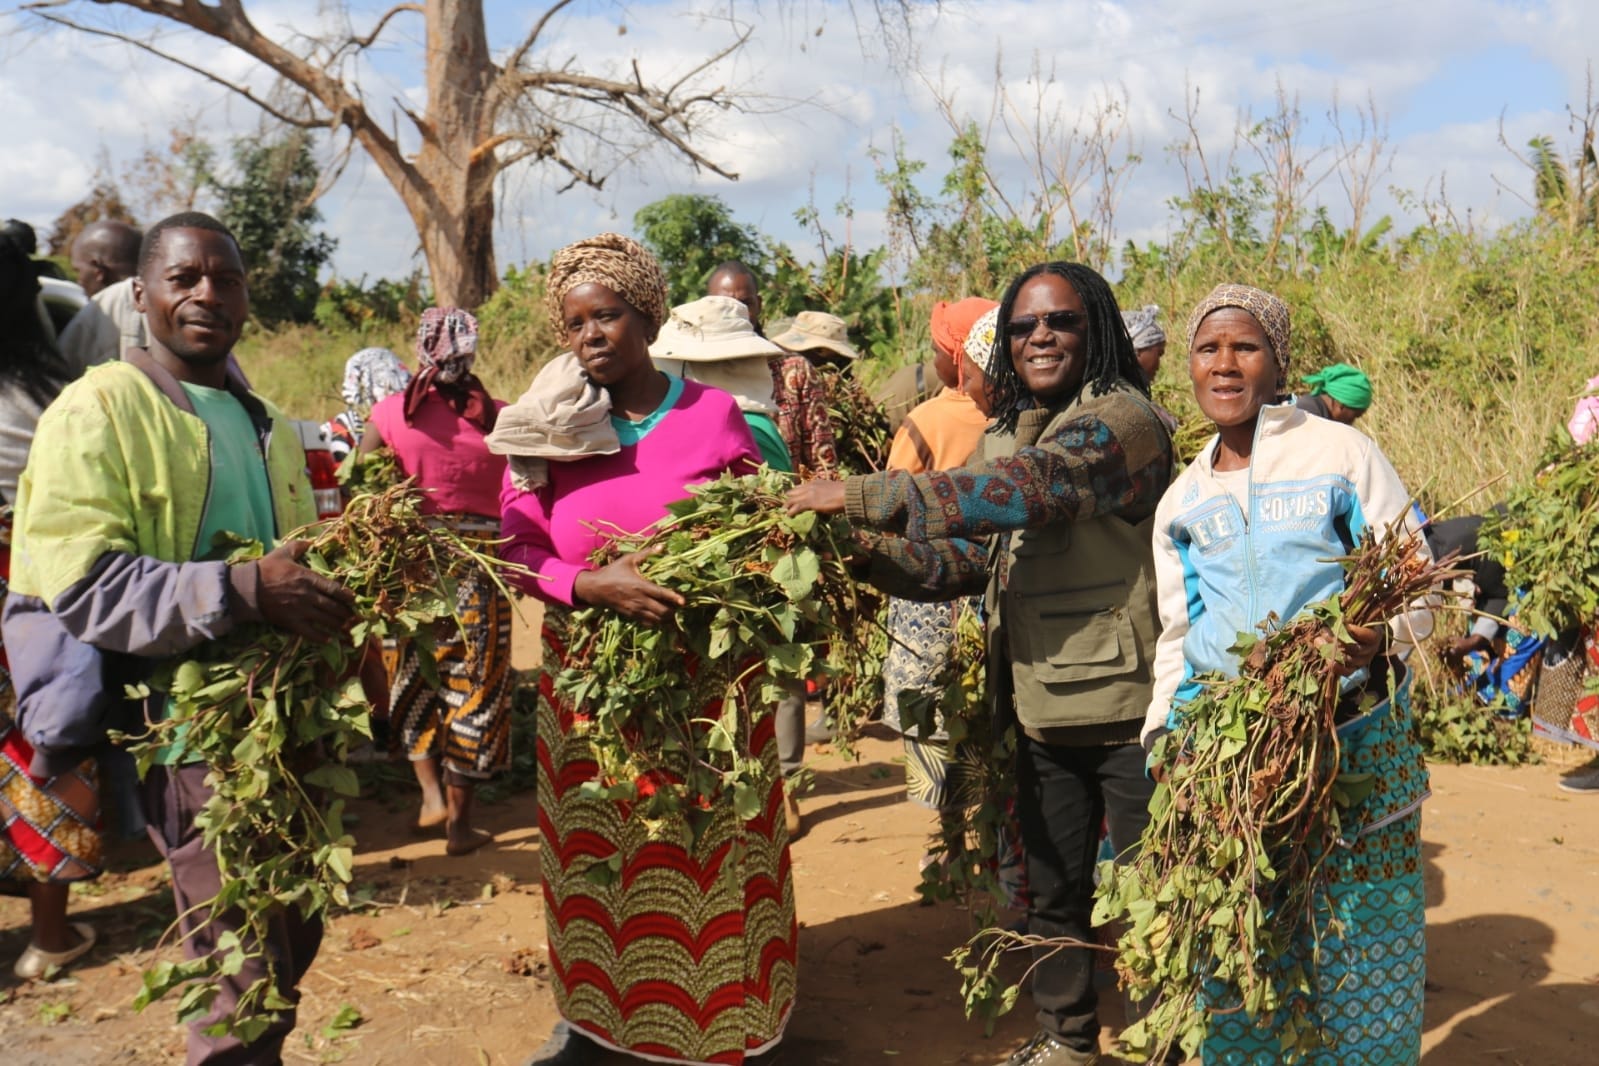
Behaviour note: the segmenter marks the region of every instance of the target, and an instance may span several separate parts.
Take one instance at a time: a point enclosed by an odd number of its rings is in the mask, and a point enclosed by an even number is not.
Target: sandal
[[[45,976],[50,970],[63,968],[95,947],[97,936],[93,926],[82,922],[72,922],[71,927],[81,939],[77,945],[60,952],[47,952],[30,943],[28,947],[15,963],[13,970],[15,976],[23,980],[34,980]]]

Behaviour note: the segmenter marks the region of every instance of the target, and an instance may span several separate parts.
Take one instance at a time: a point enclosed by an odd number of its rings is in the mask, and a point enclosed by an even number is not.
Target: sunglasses
[[[1086,317],[1084,313],[1070,310],[1058,310],[1045,313],[1042,317],[1031,315],[1014,318],[1007,322],[1004,331],[1007,338],[1018,339],[1032,335],[1036,331],[1041,317],[1047,328],[1054,332],[1064,332],[1074,329],[1082,324]]]

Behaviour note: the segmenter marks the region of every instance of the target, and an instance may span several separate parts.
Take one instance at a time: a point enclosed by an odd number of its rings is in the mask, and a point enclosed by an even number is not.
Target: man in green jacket
[[[272,544],[316,515],[301,442],[280,412],[251,393],[227,367],[248,312],[245,269],[236,239],[220,222],[200,213],[183,213],[157,223],[143,238],[133,296],[149,325],[149,349],[130,349],[125,360],[98,367],[63,391],[39,422],[18,494],[8,634],[13,610],[47,609],[73,639],[101,650],[152,659],[175,656],[242,623],[264,622],[312,640],[326,639],[349,620],[351,593],[298,563],[305,542],[283,543],[257,562],[228,566],[218,538],[226,533]],[[210,796],[204,763],[184,762],[178,752],[170,764],[151,768],[143,796],[150,834],[171,867],[173,892],[188,957],[205,957],[237,923],[204,907],[221,885],[215,854],[205,847],[193,817]],[[232,1037],[207,1037],[202,1030],[232,1011],[240,994],[263,973],[254,958],[225,982],[209,1017],[190,1026],[189,1065],[280,1062],[282,1042],[294,1026],[292,1009],[248,1047]],[[275,921],[266,949],[278,959],[279,991],[290,1004],[321,942],[321,921],[306,921],[291,910]],[[47,713],[24,726],[43,763],[82,756],[71,748],[84,737],[70,701],[58,701],[60,722]]]

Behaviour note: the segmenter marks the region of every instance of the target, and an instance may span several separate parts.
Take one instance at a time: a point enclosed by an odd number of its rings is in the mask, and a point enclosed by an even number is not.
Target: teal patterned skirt
[[[1425,972],[1425,912],[1419,805],[1428,793],[1424,756],[1412,738],[1407,681],[1395,697],[1339,729],[1344,772],[1374,774],[1378,785],[1346,822],[1366,827],[1352,840],[1343,841],[1329,858],[1330,882],[1317,925],[1323,932],[1318,946],[1307,933],[1295,947],[1316,961],[1317,994],[1298,1004],[1319,1022],[1325,1047],[1304,1061],[1312,1066],[1413,1066],[1420,1062]],[[1284,1061],[1272,1016],[1256,1017],[1240,1012],[1214,1014],[1202,1050],[1205,1066],[1277,1066]]]

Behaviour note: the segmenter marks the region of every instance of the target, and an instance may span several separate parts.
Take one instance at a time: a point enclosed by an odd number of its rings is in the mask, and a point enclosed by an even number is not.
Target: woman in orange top
[[[901,716],[899,694],[913,689],[938,700],[945,671],[955,649],[956,620],[963,601],[917,602],[891,598],[887,626],[892,639],[883,669],[885,693],[884,722],[903,732],[907,761],[907,793],[912,802],[951,817],[960,817],[964,782],[941,721],[936,731],[925,736]],[[988,421],[986,368],[993,354],[998,303],[970,297],[953,304],[936,304],[931,325],[934,343],[957,366],[957,388],[945,390],[911,410],[895,436],[887,467],[917,473],[961,467],[977,452]]]

